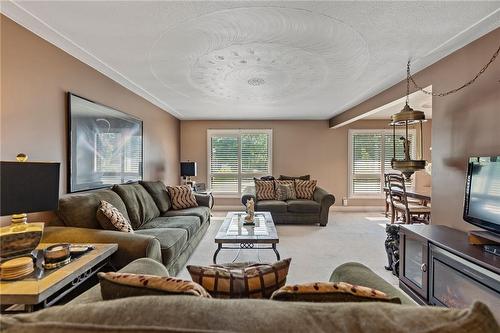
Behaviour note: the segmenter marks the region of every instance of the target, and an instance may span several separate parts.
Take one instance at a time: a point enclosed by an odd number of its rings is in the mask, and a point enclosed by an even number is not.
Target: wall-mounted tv
[[[485,229],[496,233],[500,233],[500,156],[489,156],[487,157],[473,157],[469,158],[466,184],[464,210],[463,216],[465,221]]]
[[[113,185],[141,180],[143,176],[143,124],[141,120],[127,114],[68,92],[68,119],[68,158],[69,162],[68,173],[68,193],[107,187]]]

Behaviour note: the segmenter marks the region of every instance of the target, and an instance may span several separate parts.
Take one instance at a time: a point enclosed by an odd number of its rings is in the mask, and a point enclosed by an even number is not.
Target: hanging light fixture
[[[426,121],[424,112],[412,109],[409,105],[409,97],[410,91],[409,86],[411,81],[416,88],[426,94],[436,97],[443,97],[457,92],[473,84],[487,69],[495,60],[500,53],[500,45],[490,59],[473,78],[460,86],[454,89],[444,92],[436,92],[428,91],[418,85],[411,74],[410,67],[410,60],[407,64],[406,93],[406,101],[405,105],[401,111],[391,116],[391,126],[393,130],[393,157],[391,161],[392,169],[401,171],[408,180],[416,171],[418,171],[426,168],[426,162],[423,158],[423,136],[422,123]],[[418,150],[414,160],[411,156],[411,147],[412,143],[409,137],[409,130],[414,127],[418,127],[419,131],[418,141],[419,139]],[[404,158],[400,160],[396,158],[396,128],[404,128],[404,136],[400,136],[399,140],[402,141],[404,154]]]
[[[393,132],[392,138],[393,142],[393,157],[391,161],[392,169],[401,171],[405,176],[408,180],[416,171],[425,169],[426,162],[423,158],[423,136],[422,123],[426,121],[424,112],[412,109],[409,105],[410,66],[410,62],[408,62],[407,68],[406,91],[406,101],[405,105],[401,111],[391,116],[391,125]],[[419,143],[417,146],[419,148],[415,159],[412,159],[411,152],[411,146],[417,142],[411,142],[409,135],[410,129],[416,127],[420,128],[418,137]],[[397,159],[396,154],[397,128],[404,128],[404,134],[398,138],[402,142],[404,155],[404,159]]]

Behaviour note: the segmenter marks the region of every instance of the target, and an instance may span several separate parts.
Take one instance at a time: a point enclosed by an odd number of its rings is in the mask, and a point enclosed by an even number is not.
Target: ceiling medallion
[[[265,84],[265,80],[262,78],[258,77],[254,77],[248,80],[248,84],[252,86],[260,86],[264,84]]]

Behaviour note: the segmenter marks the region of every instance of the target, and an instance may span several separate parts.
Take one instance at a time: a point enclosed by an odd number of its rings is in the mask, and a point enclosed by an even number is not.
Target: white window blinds
[[[392,132],[387,130],[350,130],[350,192],[351,196],[382,196],[384,183],[384,173],[393,171],[391,168],[391,161],[393,157],[393,143]],[[396,159],[404,159],[404,154],[402,142],[399,137],[403,134],[398,132],[396,138]],[[414,143],[415,134],[413,130],[409,135],[412,149],[411,155],[414,155],[415,148]],[[406,186],[413,186],[412,182],[408,182]]]
[[[253,178],[272,174],[271,165],[272,130],[208,130],[209,153],[209,186],[214,193],[232,195],[239,195],[247,185],[253,185]]]

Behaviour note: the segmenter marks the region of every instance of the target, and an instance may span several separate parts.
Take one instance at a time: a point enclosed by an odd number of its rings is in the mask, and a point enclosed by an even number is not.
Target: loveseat
[[[313,196],[313,200],[299,199],[283,201],[277,200],[257,200],[255,186],[247,186],[242,194],[241,201],[243,205],[251,198],[255,201],[255,211],[267,211],[271,213],[273,220],[276,224],[318,224],[321,226],[327,226],[329,214],[329,209],[335,202],[335,197],[320,187],[316,187]]]
[[[42,242],[47,243],[69,242],[76,243],[118,243],[118,250],[111,258],[113,265],[118,269],[123,267],[135,259],[144,257],[151,258],[163,264],[171,275],[176,275],[183,267],[207,230],[210,222],[209,196],[194,194],[199,207],[177,210],[173,210],[165,185],[160,181],[142,181],[138,183],[116,185],[111,188],[65,195],[60,198],[57,214],[58,219],[51,221],[45,230]],[[97,219],[96,212],[101,200],[105,200],[113,205],[131,222],[134,232],[130,233],[103,229]]]
[[[377,333],[388,332],[497,333],[499,328],[490,311],[484,304],[476,303],[469,309],[463,310],[418,306],[404,294],[378,276],[365,266],[358,263],[347,263],[336,268],[329,279],[333,282],[341,281],[353,284],[369,286],[401,299],[402,304],[373,302],[353,303],[314,303],[248,299],[209,299],[192,296],[146,296],[125,298],[109,301],[102,301],[99,284],[64,306],[57,306],[29,314],[2,316],[0,320],[0,333],[75,332],[83,333],[92,332],[245,332],[348,332],[359,333],[364,332]],[[168,272],[164,267],[150,258],[139,259],[122,269],[122,272],[168,276]]]

